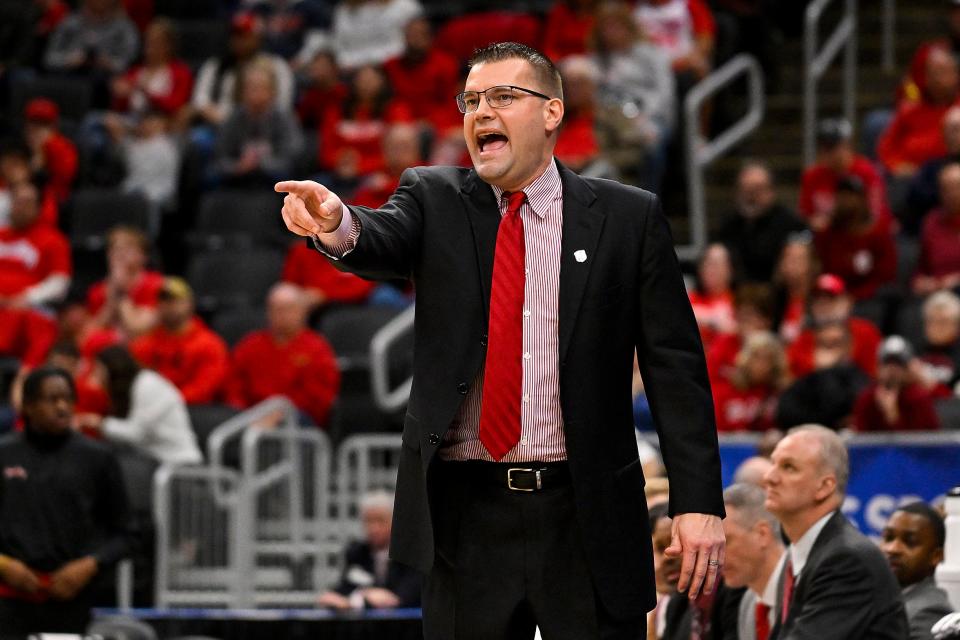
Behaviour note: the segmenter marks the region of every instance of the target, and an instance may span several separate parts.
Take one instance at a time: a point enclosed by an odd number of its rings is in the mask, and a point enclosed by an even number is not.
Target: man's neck
[[[755,579],[747,585],[753,592],[759,596],[763,595],[772,576],[780,562],[783,552],[783,548],[779,545],[775,545],[771,551],[764,557],[762,566]]]
[[[784,532],[791,543],[795,543],[815,524],[825,516],[836,510],[839,506],[834,500],[830,500],[813,509],[796,514],[780,521]]]

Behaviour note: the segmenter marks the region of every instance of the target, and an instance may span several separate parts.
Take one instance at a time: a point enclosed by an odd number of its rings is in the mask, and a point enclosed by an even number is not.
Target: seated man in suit
[[[773,466],[765,476],[766,496],[765,507],[777,517],[790,544],[780,585],[775,623],[770,640],[859,640],[902,640],[907,637],[907,620],[900,591],[893,574],[878,547],[850,524],[840,511],[849,477],[849,458],[843,442],[835,432],[818,425],[805,425],[793,429],[776,447],[772,455]]]
[[[339,583],[319,597],[318,605],[341,610],[371,608],[407,608],[420,606],[421,576],[416,570],[388,559],[394,497],[383,491],[375,491],[367,494],[361,501],[361,511],[365,532],[365,541],[350,542],[344,553],[344,564]]]
[[[893,513],[883,529],[881,547],[901,587],[910,628],[910,640],[933,640],[931,629],[936,622],[952,611],[946,593],[935,585],[933,576],[936,567],[943,559],[945,536],[945,524],[939,513],[925,503],[918,501],[901,506]]]
[[[768,640],[773,626],[777,595],[777,588],[784,564],[784,548],[776,518],[764,508],[765,494],[763,489],[754,484],[743,483],[730,486],[723,492],[727,514],[724,524],[727,546],[724,579],[727,586],[735,588],[747,587],[739,607],[737,628],[739,640]]]

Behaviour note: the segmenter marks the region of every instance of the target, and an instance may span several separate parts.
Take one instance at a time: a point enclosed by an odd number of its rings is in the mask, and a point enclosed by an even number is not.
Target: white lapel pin
[[[574,252],[574,256],[577,262],[582,263],[586,261],[587,257],[586,251],[581,249]]]

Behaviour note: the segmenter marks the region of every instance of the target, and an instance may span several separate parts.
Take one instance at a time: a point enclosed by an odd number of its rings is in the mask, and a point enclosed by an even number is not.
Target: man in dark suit
[[[691,597],[711,591],[723,559],[722,502],[717,441],[708,380],[698,331],[685,291],[666,220],[654,195],[610,181],[579,178],[553,159],[553,150],[563,115],[562,89],[556,69],[542,54],[523,45],[501,42],[478,51],[457,104],[464,117],[464,135],[475,169],[444,167],[408,169],[387,205],[378,210],[344,206],[335,194],[313,182],[283,182],[275,188],[287,194],[282,213],[289,230],[306,237],[343,268],[368,278],[413,277],[417,293],[414,380],[404,426],[391,550],[392,558],[427,572],[424,591],[424,636],[442,640],[532,638],[538,625],[545,640],[640,637],[645,626],[645,612],[655,604],[649,527],[631,413],[632,366],[636,350],[659,435],[671,485],[672,554],[682,556],[680,587]]]
[[[901,506],[893,513],[883,529],[881,547],[902,589],[905,607],[910,626],[910,640],[932,640],[933,636],[931,630],[934,624],[953,611],[944,590],[938,588],[934,580],[934,573],[937,566],[943,559],[945,536],[945,526],[942,516],[927,504],[919,501]]]
[[[883,555],[874,543],[860,533],[840,512],[849,475],[848,454],[837,433],[818,425],[806,425],[794,429],[778,444],[772,455],[773,466],[766,474],[766,508],[777,517],[790,544],[780,581],[775,624],[770,636],[771,640],[906,640],[907,622],[899,587]]]

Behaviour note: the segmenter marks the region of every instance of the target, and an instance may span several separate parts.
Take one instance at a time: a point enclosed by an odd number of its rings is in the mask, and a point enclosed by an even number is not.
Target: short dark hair
[[[669,506],[667,502],[662,502],[656,504],[649,508],[649,518],[651,533],[655,531],[658,521],[664,518],[669,518]]]
[[[44,366],[35,369],[27,376],[23,383],[22,390],[22,402],[24,405],[36,402],[40,397],[43,384],[48,378],[57,377],[63,378],[67,383],[70,389],[71,394],[75,399],[76,395],[74,382],[70,374],[65,370],[61,368],[48,366]]]
[[[543,53],[527,45],[515,42],[500,42],[490,44],[475,51],[467,63],[470,68],[484,63],[518,59],[526,61],[533,69],[537,81],[545,92],[553,98],[563,99],[561,75],[551,60]]]
[[[899,511],[920,516],[928,521],[933,530],[936,546],[942,548],[945,544],[945,525],[944,520],[938,511],[926,503],[921,501],[916,501],[898,507],[895,511]]]

